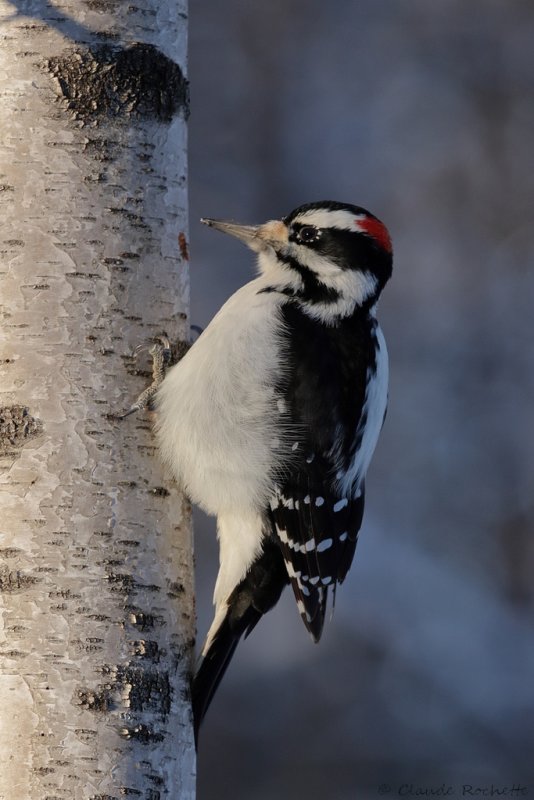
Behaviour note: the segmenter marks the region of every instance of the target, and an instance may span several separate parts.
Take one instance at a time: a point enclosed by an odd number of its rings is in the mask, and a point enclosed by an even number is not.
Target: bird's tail
[[[270,539],[266,539],[260,554],[249,569],[246,576],[233,591],[222,608],[217,611],[215,619],[207,638],[192,685],[192,697],[195,737],[197,743],[199,729],[213,697],[225,673],[241,637],[249,634],[263,615],[275,605],[289,580],[282,555],[276,543]]]

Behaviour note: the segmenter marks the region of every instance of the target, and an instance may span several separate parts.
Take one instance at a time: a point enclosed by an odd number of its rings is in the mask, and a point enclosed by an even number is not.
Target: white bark
[[[106,0],[20,3],[0,1],[0,493],[0,800],[42,800],[46,798],[193,798],[195,763],[188,686],[194,628],[192,561],[188,504],[165,476],[157,458],[147,413],[116,423],[111,414],[128,406],[147,382],[132,357],[135,346],[164,330],[174,342],[187,336],[186,217],[186,89],[179,69],[185,65],[185,0]]]

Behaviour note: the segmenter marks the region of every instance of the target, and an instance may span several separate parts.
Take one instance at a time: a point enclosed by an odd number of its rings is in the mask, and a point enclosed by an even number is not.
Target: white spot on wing
[[[279,537],[282,542],[286,544],[290,544],[290,541],[285,530],[280,528],[277,524],[276,528],[278,537]]]
[[[298,579],[300,577],[301,573],[300,571],[295,571],[293,566],[291,562],[285,559],[285,563],[288,574],[290,578],[296,578]]]
[[[341,542],[345,541],[348,537],[348,532],[343,532],[339,537],[339,541]]]
[[[329,539],[325,539],[318,544],[316,548],[318,552],[322,552],[328,549],[332,546],[333,542],[332,538],[327,538]]]
[[[348,501],[345,497],[334,504],[333,509],[334,512],[338,512],[340,511],[348,505]]]
[[[316,508],[317,507],[321,507],[324,503],[325,502],[323,497],[319,496],[318,496],[315,501]]]
[[[297,552],[302,548],[298,543],[291,539],[289,537],[286,531],[277,525],[276,528],[277,534],[281,542],[286,545],[291,549],[296,552]]]

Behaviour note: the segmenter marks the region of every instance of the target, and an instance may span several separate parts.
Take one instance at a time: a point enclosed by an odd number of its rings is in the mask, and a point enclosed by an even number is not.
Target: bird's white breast
[[[209,513],[219,514],[239,509],[259,509],[265,503],[272,463],[276,397],[274,386],[279,368],[279,346],[276,333],[279,322],[277,310],[281,297],[274,293],[257,293],[265,284],[265,279],[259,278],[239,289],[221,309],[184,358],[169,371],[158,393],[157,409],[158,413],[157,433],[163,455],[192,498]]]

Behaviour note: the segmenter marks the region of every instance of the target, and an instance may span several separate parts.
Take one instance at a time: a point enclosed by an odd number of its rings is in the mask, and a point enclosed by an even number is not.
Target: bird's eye
[[[305,243],[309,243],[313,242],[318,238],[319,232],[317,228],[310,225],[306,225],[302,226],[298,232],[298,237],[301,242]]]

